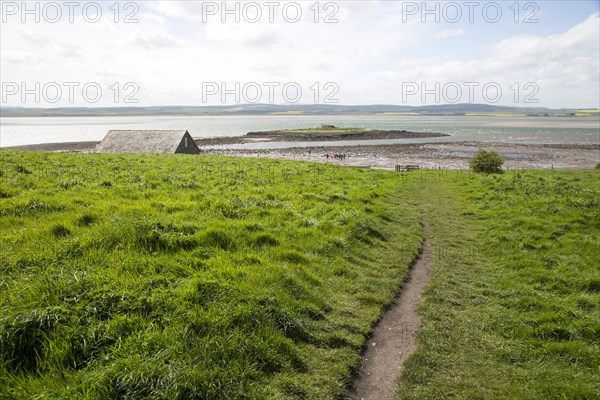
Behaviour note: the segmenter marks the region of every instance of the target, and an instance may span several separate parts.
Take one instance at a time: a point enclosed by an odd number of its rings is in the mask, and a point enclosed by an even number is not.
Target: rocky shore
[[[339,146],[327,147],[321,146],[278,149],[264,149],[252,150],[236,149],[202,150],[206,153],[233,156],[286,159],[328,163],[354,167],[380,168],[393,170],[398,164],[411,164],[418,165],[422,168],[437,168],[468,169],[469,159],[480,149],[498,151],[505,159],[505,168],[512,169],[593,169],[600,160],[600,145],[554,144],[525,144],[493,142],[455,142],[449,143]],[[226,143],[212,142],[211,145]]]
[[[600,160],[600,145],[556,144],[536,144],[489,142],[466,142],[378,145],[296,147],[283,149],[208,149],[204,146],[209,146],[248,143],[248,137],[230,137],[226,138],[195,139],[204,154],[214,154],[243,157],[255,157],[296,160],[326,163],[355,167],[383,168],[393,170],[397,164],[411,164],[418,165],[422,168],[441,168],[466,169],[470,158],[480,149],[493,150],[499,152],[505,159],[505,169],[593,169]],[[56,143],[21,146],[9,148],[13,150],[94,153],[97,142],[74,142],[72,143]]]
[[[335,141],[360,140],[406,139],[441,137],[445,137],[450,135],[439,133],[413,132],[402,130],[376,130],[354,129],[341,129],[333,127],[333,129],[304,130],[292,131],[287,130],[277,131],[249,132],[242,140],[254,140],[259,139],[271,141],[287,142]]]

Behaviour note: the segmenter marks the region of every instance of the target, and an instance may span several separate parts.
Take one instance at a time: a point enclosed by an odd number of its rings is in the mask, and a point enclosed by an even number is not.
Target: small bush
[[[505,160],[495,151],[491,151],[479,150],[470,161],[470,166],[474,172],[493,173],[503,173],[501,168]]]
[[[598,163],[595,168],[595,169],[600,170],[600,163]]]

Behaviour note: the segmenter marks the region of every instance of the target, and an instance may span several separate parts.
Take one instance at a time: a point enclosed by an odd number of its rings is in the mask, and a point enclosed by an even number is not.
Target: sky
[[[1,1],[0,56],[1,106],[60,107],[184,106],[225,105],[252,103],[292,104],[370,104],[423,105],[469,103],[531,107],[570,108],[600,108],[600,1],[346,1],[271,1],[143,1],[103,2]]]

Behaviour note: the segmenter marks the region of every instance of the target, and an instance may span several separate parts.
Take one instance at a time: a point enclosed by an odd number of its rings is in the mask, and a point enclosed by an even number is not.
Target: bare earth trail
[[[362,366],[348,394],[348,399],[355,400],[393,400],[396,389],[396,382],[400,374],[403,363],[416,349],[416,336],[420,323],[420,317],[416,310],[420,304],[423,291],[431,277],[432,250],[429,239],[425,237],[420,256],[412,266],[408,281],[402,286],[399,296],[384,314],[374,329],[367,343],[367,347],[363,355]],[[425,226],[425,235],[429,231]]]

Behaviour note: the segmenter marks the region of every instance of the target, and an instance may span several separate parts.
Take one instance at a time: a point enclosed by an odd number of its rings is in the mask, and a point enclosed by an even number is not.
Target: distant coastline
[[[600,110],[592,108],[572,108],[554,109],[542,107],[514,107],[483,104],[450,104],[417,106],[395,105],[342,105],[324,104],[302,105],[248,104],[241,105],[205,106],[162,106],[140,107],[72,107],[41,108],[25,107],[0,107],[0,117],[79,117],[102,116],[110,117],[119,116],[238,116],[261,115],[296,116],[309,115],[379,115],[390,116],[394,115],[449,116],[491,116],[514,117],[600,117]]]
[[[561,118],[531,117],[429,116],[355,115],[307,115],[302,116],[250,115],[246,116],[148,116],[126,117],[26,117],[1,119],[0,148],[47,143],[84,142],[101,140],[110,129],[125,129],[158,130],[181,129],[188,130],[195,139],[206,140],[206,145],[228,144],[213,139],[220,138],[224,141],[235,143],[267,141],[272,142],[291,142],[308,141],[309,136],[314,138],[313,142],[322,141],[313,134],[302,136],[296,139],[290,136],[291,131],[314,129],[324,124],[333,125],[357,132],[370,130],[374,140],[389,139],[399,142],[410,141],[418,143],[425,141],[468,141],[491,140],[510,142],[597,144],[600,131],[600,120],[596,118],[573,117]],[[272,132],[285,131],[287,137],[274,137],[246,136],[248,132]],[[354,135],[339,140],[369,140],[364,132],[362,136]],[[384,135],[384,131],[390,132],[397,131],[396,136]],[[451,135],[450,137],[430,134],[437,132]]]

